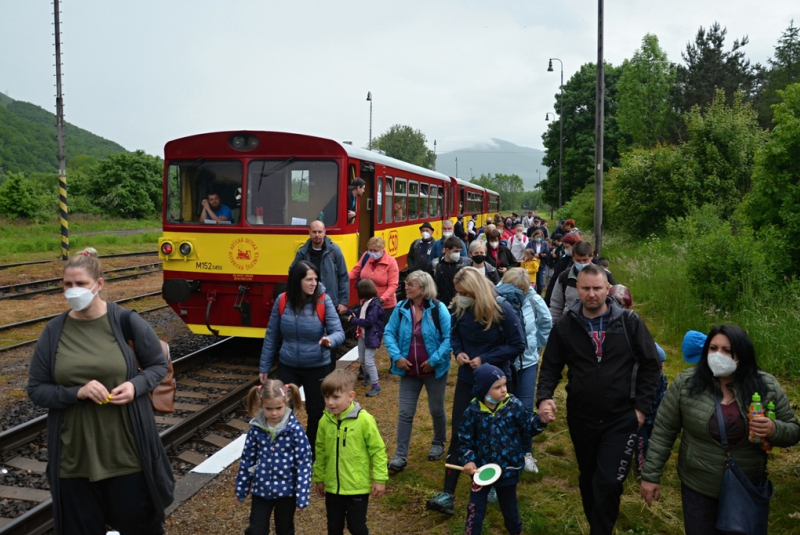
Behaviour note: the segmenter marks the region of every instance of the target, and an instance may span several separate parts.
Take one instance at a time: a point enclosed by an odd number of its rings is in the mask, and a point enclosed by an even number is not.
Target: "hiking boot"
[[[399,456],[395,455],[391,462],[388,463],[387,467],[389,471],[396,472],[400,472],[406,469],[407,465],[407,459]]]
[[[439,492],[426,502],[426,508],[430,510],[442,513],[448,515],[454,515],[454,498],[452,494],[445,492]]]
[[[497,503],[498,501],[497,493],[495,488],[493,486],[490,490],[489,494],[487,499],[488,503]]]
[[[363,380],[365,376],[365,372],[363,368],[360,365],[359,368],[357,379],[359,381]],[[367,386],[369,385],[364,385]]]
[[[524,472],[537,473],[539,472],[536,459],[532,457],[532,453],[526,453],[525,457],[525,461]]]
[[[365,376],[363,379],[362,385],[366,387],[371,385],[372,384],[370,379],[369,376]]]
[[[432,444],[427,458],[430,461],[440,460],[444,455],[444,446],[441,444],[437,444]]]
[[[381,392],[381,388],[379,384],[374,384],[372,387],[366,394],[367,397],[372,397],[376,396]]]

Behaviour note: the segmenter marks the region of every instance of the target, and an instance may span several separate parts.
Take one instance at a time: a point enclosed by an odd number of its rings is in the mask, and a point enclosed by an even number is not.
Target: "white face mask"
[[[88,308],[96,295],[92,292],[98,283],[96,282],[91,289],[75,287],[65,290],[64,294],[71,308],[76,311],[81,311]]]
[[[453,232],[451,232],[443,231],[442,236],[446,239],[452,236],[453,234]]]
[[[465,309],[471,307],[474,303],[475,299],[470,297],[464,296],[458,296],[457,299],[457,306]]]
[[[727,377],[733,374],[737,370],[738,363],[729,356],[719,352],[718,352],[708,354],[708,365],[715,377]]]
[[[461,256],[459,252],[454,252],[449,254],[449,258],[451,262],[457,262],[459,261]]]
[[[426,231],[421,233],[422,239],[427,240],[431,238],[431,233]]]
[[[490,247],[494,249],[498,248],[499,244],[499,242],[490,242]]]

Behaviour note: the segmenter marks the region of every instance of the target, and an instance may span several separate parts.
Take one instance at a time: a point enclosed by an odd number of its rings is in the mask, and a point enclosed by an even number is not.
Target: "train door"
[[[375,193],[376,189],[375,182],[375,167],[372,162],[361,162],[360,176],[366,183],[366,188],[364,193],[360,199],[358,222],[359,242],[359,259],[367,250],[367,242],[375,233]]]

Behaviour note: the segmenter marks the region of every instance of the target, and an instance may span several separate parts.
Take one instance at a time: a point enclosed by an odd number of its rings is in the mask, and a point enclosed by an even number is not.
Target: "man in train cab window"
[[[407,257],[408,272],[410,273],[414,271],[426,269],[432,257],[431,254],[435,240],[433,238],[433,228],[429,222],[424,222],[419,228],[421,237],[413,241],[409,249]]]
[[[434,243],[430,253],[430,262],[428,266],[429,273],[433,274],[435,267],[443,253],[445,241],[449,238],[454,236],[455,230],[454,224],[451,220],[447,219],[442,222],[442,237]],[[460,236],[455,235],[455,236],[461,243],[461,250],[460,254],[462,258],[467,258],[467,248]],[[463,232],[463,224],[462,226],[462,234]]]
[[[309,225],[309,240],[299,248],[289,270],[297,262],[303,260],[310,262],[316,267],[320,275],[320,281],[325,287],[325,292],[331,299],[339,314],[345,314],[349,303],[350,282],[347,268],[343,254],[339,246],[327,237],[324,222],[316,220]]]
[[[216,222],[226,221],[230,222],[234,218],[231,209],[222,203],[218,193],[213,191],[207,194],[207,198],[202,201],[202,210],[200,216],[201,221],[207,221],[212,220]]]
[[[358,200],[358,198],[364,194],[366,187],[366,182],[360,178],[355,178],[350,184],[348,188],[349,189],[348,202],[348,221],[352,222],[356,216]]]

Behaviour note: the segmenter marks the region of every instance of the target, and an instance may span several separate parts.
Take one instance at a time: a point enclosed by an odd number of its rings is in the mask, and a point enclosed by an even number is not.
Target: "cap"
[[[427,229],[433,230],[433,228],[429,222],[424,222],[419,228],[420,230],[428,228]]]
[[[464,214],[458,214],[457,217],[457,219],[462,219],[464,218]]]
[[[474,370],[474,376],[475,384],[472,390],[472,395],[482,402],[489,391],[496,382],[506,377],[504,372],[499,368],[493,365],[487,363],[481,365]]]
[[[682,344],[682,349],[684,361],[688,363],[695,364],[699,362],[707,336],[701,332],[690,330],[685,335]]]

